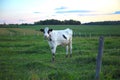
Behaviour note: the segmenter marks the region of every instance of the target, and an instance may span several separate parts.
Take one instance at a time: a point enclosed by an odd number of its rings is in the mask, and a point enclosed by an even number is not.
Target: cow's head
[[[45,29],[40,29],[40,31],[44,33],[44,37],[49,39],[50,37],[50,33],[51,33],[53,29],[49,29],[47,26]]]

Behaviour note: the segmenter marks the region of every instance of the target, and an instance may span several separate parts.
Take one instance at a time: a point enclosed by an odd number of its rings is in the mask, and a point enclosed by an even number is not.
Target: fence
[[[80,33],[78,36],[78,33],[75,33],[74,36],[75,37],[82,37],[82,39],[84,39],[83,42],[83,44],[81,41],[77,41],[76,38],[73,39],[75,39],[73,43],[73,53],[80,53],[78,52],[82,53],[80,52],[84,53],[88,53],[87,52],[91,54],[92,55],[93,50],[96,55],[98,50],[98,48],[97,50],[98,42],[98,35],[97,38],[95,38],[95,43],[92,43],[93,37],[94,37],[96,37],[91,34],[87,35],[89,34],[82,34],[82,36],[81,35]],[[39,33],[38,34],[36,33],[33,35],[31,36],[37,36],[33,39],[30,39],[29,41],[29,36],[28,39],[24,39],[27,40],[23,42],[26,42],[26,43],[30,41],[31,41],[31,43],[27,44],[29,45],[27,46],[25,43],[24,44],[16,45],[15,46],[16,46],[15,49],[18,45],[19,48],[19,49],[23,47],[19,47],[20,46],[24,45],[23,46],[25,49],[26,47],[31,46],[35,47],[32,51],[32,48],[29,49],[29,48],[26,50],[18,50],[14,49],[14,48],[15,41],[12,46],[6,45],[9,47],[13,50],[13,54],[14,52],[21,53],[32,53],[30,54],[35,53],[43,53],[41,52],[46,53],[48,53],[49,48],[47,51],[47,48],[43,48],[46,50],[40,49],[38,48],[43,47],[45,46],[43,44],[42,46],[39,42],[41,41],[39,39],[37,43],[38,44],[32,44],[32,43],[36,43],[36,39],[40,37],[38,36],[42,34]],[[110,53],[114,54],[115,53],[113,52],[118,53],[120,52],[120,47],[118,43],[116,46],[112,46],[115,48],[109,48],[111,49],[107,48],[107,50],[105,47],[104,52],[109,54]],[[9,35],[10,35],[9,39],[10,38],[14,40],[14,37],[19,35],[10,33]],[[60,58],[57,60],[61,65],[65,62],[61,62],[65,60],[64,58]],[[24,33],[20,35],[27,37],[28,35],[27,33]],[[44,60],[49,61],[48,58],[43,59],[42,57],[42,62],[46,62]],[[70,64],[66,61],[64,65],[67,63],[68,64]],[[78,54],[74,54],[75,56],[78,56]],[[85,38],[83,37],[88,37],[90,39]],[[60,49],[56,50],[58,51],[62,50]],[[117,41],[115,41],[111,42],[113,43]],[[40,47],[37,45],[41,45]],[[76,58],[72,58],[75,59],[79,57],[77,57]],[[81,38],[77,39],[80,40]],[[18,44],[20,41],[21,40],[19,40]],[[82,47],[82,48],[80,47],[81,45]],[[87,54],[82,54],[85,55]],[[19,38],[18,36],[18,40]],[[22,38],[21,36],[20,38]],[[15,39],[17,39],[16,37]],[[110,37],[109,39],[111,39]],[[116,40],[118,41],[120,40]],[[2,48],[1,46],[0,48]],[[82,56],[81,54],[80,56]],[[80,65],[79,67],[81,67]],[[4,48],[4,45],[3,46]],[[65,52],[64,53],[65,55]],[[74,63],[73,64],[74,66]],[[99,75],[99,72],[98,73]]]
[[[89,38],[102,36],[107,37],[120,37],[120,34],[116,34],[106,33],[86,33],[74,32],[73,35],[73,37],[88,37]],[[43,35],[39,32],[32,32],[34,33],[30,32],[32,33],[25,32],[19,33],[10,32],[6,34],[0,34],[1,35],[15,36],[19,35],[24,36],[32,35],[37,36]]]
[[[79,33],[81,32],[77,33],[79,32],[74,32],[73,35],[75,37],[87,37],[91,38],[92,37],[97,37],[103,35],[101,36],[108,37],[120,37],[120,34],[116,34],[106,33]]]

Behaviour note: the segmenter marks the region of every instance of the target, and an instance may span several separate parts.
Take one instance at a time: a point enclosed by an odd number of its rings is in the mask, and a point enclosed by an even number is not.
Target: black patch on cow
[[[51,37],[50,39],[49,37],[49,41],[52,41]]]
[[[54,49],[54,47],[51,47],[51,49]]]
[[[49,35],[50,31],[51,33],[53,29],[49,29],[48,32]]]
[[[40,29],[40,31],[44,33],[44,29]]]
[[[68,38],[64,35],[63,34],[63,38],[67,39]]]

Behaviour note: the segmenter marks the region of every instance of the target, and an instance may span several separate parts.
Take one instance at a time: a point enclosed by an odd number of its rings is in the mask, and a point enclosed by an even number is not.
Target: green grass
[[[110,36],[111,35],[120,36],[120,30],[119,32],[120,28],[120,25],[36,25],[34,26],[21,26],[20,28],[30,29],[38,31],[41,29],[39,28],[43,28],[48,27],[54,29],[64,29],[69,28],[73,29],[74,32],[78,34],[79,33],[83,34],[84,36],[85,34],[89,36],[89,34],[93,35],[97,35],[101,36],[99,35]]]
[[[33,26],[27,27],[29,26],[23,26],[25,27],[18,29],[20,28],[0,28],[0,31],[3,31],[0,35],[0,80],[94,80],[95,76],[96,61],[96,57],[98,52],[98,42],[99,36],[93,37],[78,37],[78,36],[73,38],[73,54],[72,58],[65,58],[65,48],[60,46],[57,49],[57,51],[55,59],[55,63],[52,63],[51,60],[52,55],[51,54],[50,49],[46,40],[44,40],[42,33],[38,32],[39,28],[41,28],[41,26]],[[103,59],[100,76],[101,80],[119,80],[120,78],[120,67],[119,69],[120,63],[120,38],[119,36],[115,36],[109,37],[105,37],[104,44],[104,51],[102,61]],[[113,29],[108,28],[108,26],[87,26],[81,25],[81,27],[77,26],[74,27],[72,26],[69,27],[71,28],[77,32],[78,29],[78,31],[89,32],[93,32],[98,33],[96,32],[102,33],[102,31],[104,27],[106,32],[107,31],[111,33],[116,35],[120,34],[118,31],[119,27],[120,26],[109,26]],[[55,26],[51,26],[51,28],[60,29],[64,29],[65,27],[66,26],[61,26],[60,28],[60,25],[56,27]],[[15,33],[10,36],[9,32]],[[28,34],[26,34],[22,33],[24,32]]]

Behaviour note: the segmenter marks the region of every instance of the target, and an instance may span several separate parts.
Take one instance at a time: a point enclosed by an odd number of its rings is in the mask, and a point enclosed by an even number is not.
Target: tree
[[[104,21],[100,22],[95,22],[85,23],[85,25],[120,25],[120,21]]]
[[[37,21],[39,22],[34,22],[35,25],[80,25],[82,23],[80,21],[70,20],[66,20],[62,21],[53,19],[48,20],[47,18],[47,20]]]

